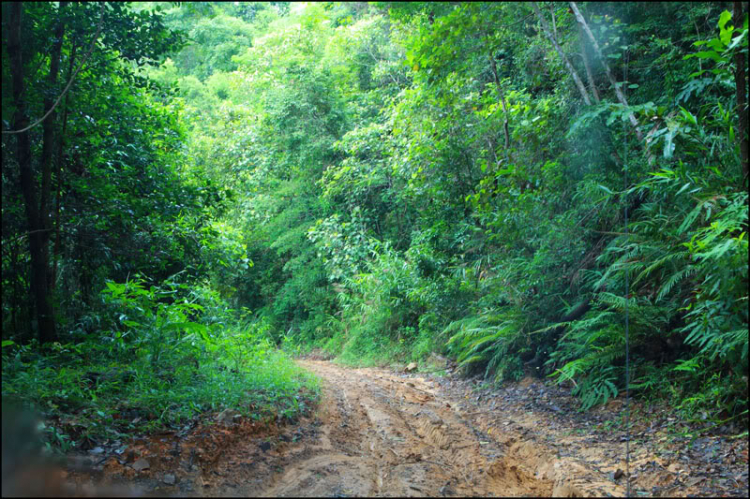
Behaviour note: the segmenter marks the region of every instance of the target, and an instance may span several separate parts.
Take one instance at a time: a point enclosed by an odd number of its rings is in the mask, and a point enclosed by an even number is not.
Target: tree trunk
[[[60,233],[60,206],[62,193],[63,177],[63,161],[64,143],[67,126],[69,92],[65,97],[63,112],[62,130],[58,141],[57,164],[57,181],[55,215],[55,238],[53,254],[53,265],[51,281],[51,286],[55,285],[57,276],[60,253],[61,238]],[[75,58],[77,50],[77,46],[74,42],[72,49],[69,62],[68,78],[72,77]]]
[[[571,7],[578,22],[590,39],[595,50],[601,61],[608,79],[614,90],[618,100],[625,108],[629,108],[625,96],[615,80],[599,46],[577,6],[575,2],[570,2]],[[629,111],[629,120],[634,128],[639,141],[643,142],[643,136],[638,127],[638,122],[633,113]]]
[[[62,143],[62,137],[55,137],[55,119],[56,111],[52,110],[49,116],[42,124],[43,128],[42,165],[42,184],[40,204],[41,225],[49,231],[44,232],[47,239],[44,243],[45,251],[49,251],[48,244],[52,229],[51,218],[48,212],[48,204],[50,197],[52,174],[53,152],[56,138],[60,147]],[[64,36],[64,12],[69,2],[60,2],[58,10],[58,21],[55,32],[55,41],[52,49],[48,79],[49,91],[55,89],[59,72],[61,55]],[[55,284],[55,267],[47,273],[49,290],[54,290]],[[45,113],[55,105],[50,92],[44,99],[44,107]],[[53,254],[53,259],[56,268],[56,259]]]
[[[21,294],[20,286],[19,253],[16,239],[11,242],[9,250],[10,252],[10,266],[13,283],[13,291],[11,297],[11,324],[13,331],[17,333],[19,332],[17,316],[20,307],[19,298]]]
[[[738,135],[740,143],[740,153],[743,176],[743,184],[747,181],[748,175],[748,133],[747,129],[748,117],[748,113],[746,95],[747,88],[746,69],[746,60],[740,50],[736,50],[734,57],[735,61],[735,69],[734,73],[736,88],[736,96],[738,120]],[[740,30],[744,23],[744,12],[743,3],[735,1],[733,11],[733,23],[736,30]]]
[[[553,33],[554,37],[557,41],[558,35],[556,27],[556,19],[553,7],[554,6],[550,5],[550,11],[552,22]]]
[[[587,80],[593,96],[596,103],[600,103],[600,99],[593,75],[591,69],[587,55],[586,44],[583,31],[579,24],[579,36],[581,48],[581,54],[586,72]]]
[[[56,110],[52,110],[47,119],[42,122],[43,136],[41,159],[42,179],[39,214],[41,225],[48,230],[51,226],[48,210],[48,204],[50,197],[53,152],[55,143],[55,120]],[[57,84],[64,33],[64,13],[68,2],[60,2],[58,10],[58,21],[55,31],[55,39],[50,56],[50,67],[47,79],[48,91],[44,98],[44,113],[50,112],[54,105],[53,92]],[[50,239],[48,231],[45,238]]]
[[[560,56],[573,79],[586,105],[591,105],[591,101],[589,96],[581,79],[567,57],[564,53],[550,30],[546,20],[542,15],[536,3],[532,1],[532,6],[537,17],[538,18],[547,37],[552,43],[554,47]]]
[[[57,337],[53,312],[50,300],[47,275],[48,269],[47,253],[45,247],[48,237],[39,214],[34,177],[32,169],[32,158],[29,131],[16,134],[17,156],[20,172],[20,181],[29,231],[29,248],[31,260],[31,292],[35,306],[38,325],[39,339],[41,343],[55,341]],[[21,27],[23,6],[21,2],[10,4],[7,50],[9,56],[13,98],[16,107],[14,119],[14,129],[24,129],[29,123],[24,97],[25,89],[21,40]]]
[[[509,147],[509,130],[508,113],[506,101],[500,83],[495,60],[491,53],[489,57],[491,68],[498,93],[498,97],[501,103],[504,113],[504,124],[503,124],[505,144],[506,160]]]

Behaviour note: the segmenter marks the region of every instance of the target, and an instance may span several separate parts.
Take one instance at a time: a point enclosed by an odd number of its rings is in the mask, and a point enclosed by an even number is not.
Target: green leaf
[[[687,110],[681,106],[679,106],[681,111],[681,114],[685,117],[687,121],[694,125],[698,126],[697,118],[691,113]]]
[[[720,15],[719,21],[718,22],[718,26],[720,30],[724,30],[725,28],[726,23],[732,18],[732,14],[729,11],[725,10]]]
[[[673,154],[675,149],[675,145],[673,140],[675,135],[674,130],[669,130],[665,136],[665,142],[663,154],[664,158],[667,159],[671,158]]]
[[[714,51],[701,51],[691,56],[697,57],[703,59],[709,59],[713,60],[718,63],[724,62],[728,62],[728,59],[722,57],[718,52]],[[685,57],[689,58],[690,56]]]
[[[719,38],[714,38],[712,39],[707,41],[706,44],[707,46],[715,51],[719,52],[724,50],[726,44],[722,43],[721,39]]]
[[[675,194],[678,195],[681,193],[685,190],[692,185],[689,181],[688,183],[684,184],[684,186]]]
[[[740,35],[735,37],[731,44],[727,47],[726,51],[728,52],[734,49],[737,45],[746,40],[747,40],[748,30],[744,29]]]

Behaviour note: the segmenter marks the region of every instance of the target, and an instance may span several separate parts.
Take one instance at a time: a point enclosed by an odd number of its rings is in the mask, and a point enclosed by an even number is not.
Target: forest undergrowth
[[[77,448],[85,450],[97,447],[99,442],[182,427],[228,408],[240,415],[260,422],[293,421],[316,405],[319,394],[317,379],[296,365],[288,355],[277,349],[264,325],[235,318],[215,294],[205,289],[189,290],[170,281],[159,287],[146,288],[142,280],[132,280],[122,284],[107,283],[103,307],[96,319],[115,326],[109,332],[98,331],[96,338],[85,336],[64,344],[57,342],[40,346],[36,341],[3,350],[3,405],[26,403],[44,415],[42,433],[48,448],[64,452]]]

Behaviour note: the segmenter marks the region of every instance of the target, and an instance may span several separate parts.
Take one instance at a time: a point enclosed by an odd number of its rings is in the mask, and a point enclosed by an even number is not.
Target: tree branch
[[[99,23],[91,44],[87,53],[79,66],[71,77],[70,80],[51,108],[47,112],[43,117],[28,126],[18,130],[14,130],[2,131],[2,134],[19,134],[27,131],[41,123],[50,116],[61,101],[63,97],[69,90],[75,78],[87,62],[89,57],[92,53],[98,39],[100,33],[103,26],[105,2],[101,2],[101,14]]]
[[[615,80],[599,46],[596,40],[579,10],[575,2],[570,2],[571,7],[578,22],[590,39],[595,50],[602,63],[606,74],[610,82],[613,87],[618,100],[625,108],[629,107],[625,96]],[[638,127],[638,122],[633,113],[629,111],[629,120],[634,128],[639,141],[643,142],[643,136]]]
[[[591,105],[591,101],[583,83],[576,71],[554,37],[550,30],[546,20],[542,15],[536,2],[532,2],[532,6],[537,17],[538,18],[547,37],[552,43],[554,47],[560,56],[573,79],[586,105]]]

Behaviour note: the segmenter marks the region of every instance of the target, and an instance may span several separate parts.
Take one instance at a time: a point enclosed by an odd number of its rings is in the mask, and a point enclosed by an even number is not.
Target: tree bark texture
[[[56,138],[55,129],[55,123],[56,111],[52,109],[55,99],[54,99],[60,67],[60,62],[64,33],[64,12],[68,2],[60,2],[58,10],[58,21],[55,31],[55,38],[50,55],[50,67],[47,79],[47,91],[44,98],[44,113],[51,112],[48,118],[42,122],[43,132],[43,137],[41,158],[42,180],[39,214],[41,218],[42,227],[49,229],[51,225],[48,210],[48,204],[50,196],[53,152]],[[49,238],[49,232],[46,237]]]

